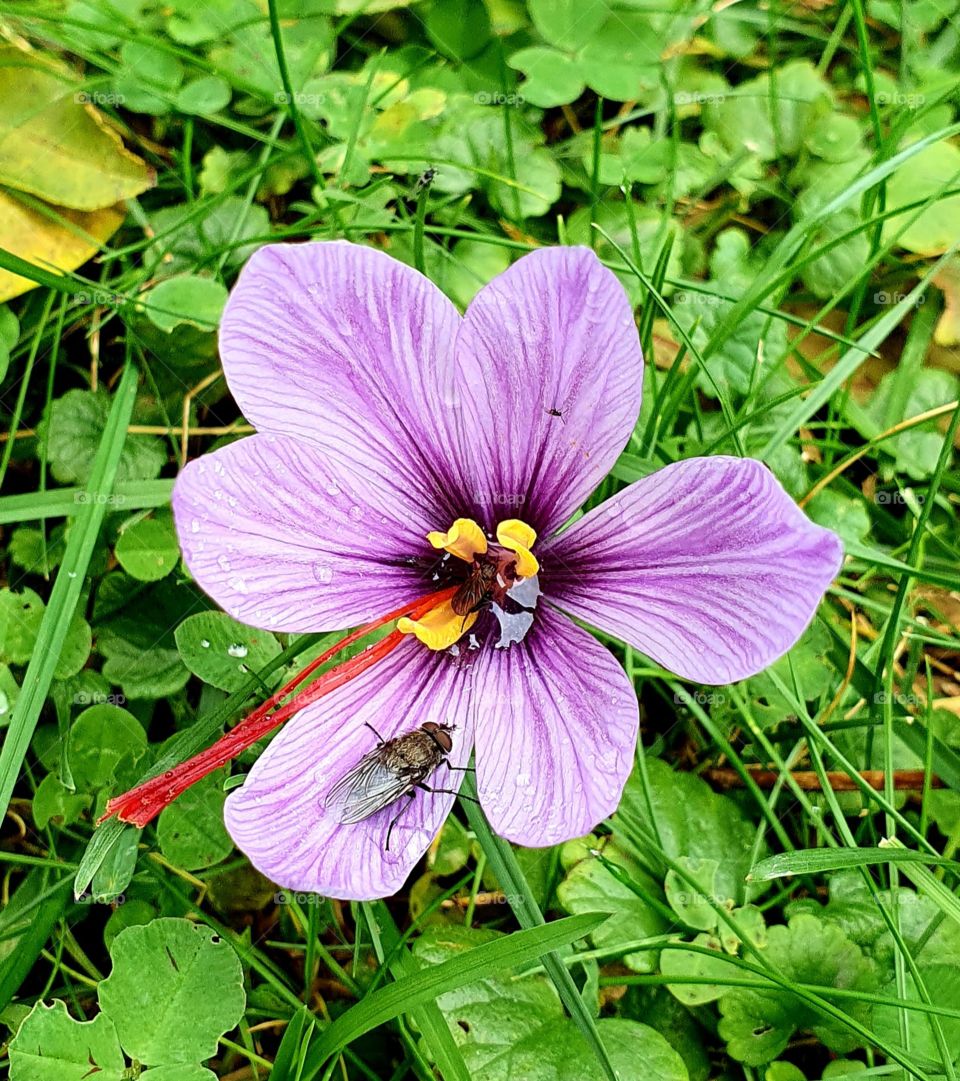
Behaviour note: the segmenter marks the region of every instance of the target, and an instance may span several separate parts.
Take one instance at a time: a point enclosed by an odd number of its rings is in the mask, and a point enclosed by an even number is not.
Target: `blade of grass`
[[[464,780],[463,791],[470,799],[464,803],[469,822],[485,853],[491,869],[505,892],[513,913],[522,928],[533,929],[546,925],[544,918],[509,843],[494,834],[489,825],[477,799],[475,780],[469,773]],[[587,1008],[569,970],[558,955],[547,949],[540,958],[564,1005],[592,1048],[606,1076],[611,1081],[618,1081],[618,1075],[603,1044],[593,1016]]]
[[[959,239],[922,275],[917,285],[868,329],[861,337],[854,348],[847,350],[825,377],[813,387],[809,395],[794,406],[768,440],[759,455],[760,459],[767,459],[828,401],[837,390],[852,376],[868,357],[902,322],[904,318],[924,294],[928,284],[949,260],[960,245]]]
[[[955,874],[960,874],[960,862],[944,857],[938,857],[908,849],[888,846],[877,846],[852,849],[808,849],[774,855],[757,863],[748,875],[748,880],[766,881],[782,878],[791,875],[799,875],[866,866],[883,863],[916,863],[949,867]]]
[[[470,1073],[454,1040],[446,1020],[434,1001],[425,1001],[412,1014],[413,1020],[433,1053],[434,1059],[444,1081],[470,1081]],[[362,908],[372,935],[376,927],[377,936],[374,941],[381,964],[386,962],[395,981],[414,975],[421,970],[418,963],[401,941],[401,935],[386,905],[382,901],[375,904],[363,904]]]
[[[70,532],[60,570],[55,580],[37,637],[36,643],[0,754],[0,818],[5,814],[56,668],[70,624],[79,603],[86,574],[109,502],[136,396],[137,371],[128,359],[121,377],[92,467],[86,502],[78,510],[74,527]]]
[[[455,958],[402,977],[392,984],[375,991],[334,1021],[323,1033],[309,1055],[303,1081],[312,1081],[327,1060],[356,1039],[387,1021],[445,993],[547,954],[586,936],[606,919],[606,914],[583,914],[517,932],[474,948]]]
[[[0,525],[43,520],[56,517],[72,517],[78,514],[85,501],[86,490],[76,486],[49,491],[14,495],[0,498]],[[116,485],[113,490],[112,503],[114,507],[121,506],[125,510],[138,510],[163,506],[170,502],[173,485],[173,480],[165,478],[151,481],[130,482]]]

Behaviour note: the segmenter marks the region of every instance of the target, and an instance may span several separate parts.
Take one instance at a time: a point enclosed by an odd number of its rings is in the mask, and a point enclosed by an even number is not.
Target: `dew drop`
[[[225,555],[221,554],[217,560],[218,565],[222,571],[229,572],[231,568],[231,564],[229,558]]]
[[[227,652],[231,657],[242,658],[246,656],[248,652],[247,647],[241,644],[233,644],[228,647]]]
[[[203,639],[202,639],[200,643],[201,647],[206,649],[210,647],[210,643],[209,640]]]
[[[193,518],[191,522],[191,533],[198,533],[200,530],[200,524],[199,519]]]
[[[318,563],[313,566],[313,570],[314,576],[319,583],[323,584],[327,584],[332,580],[333,574],[332,568],[328,565]]]
[[[336,484],[330,483],[332,484],[327,485],[326,488],[327,493],[331,496],[336,496],[340,494],[341,490]]]

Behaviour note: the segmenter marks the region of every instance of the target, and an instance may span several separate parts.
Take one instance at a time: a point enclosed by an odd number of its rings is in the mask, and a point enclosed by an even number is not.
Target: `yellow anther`
[[[447,533],[433,531],[427,534],[427,539],[434,548],[442,549],[467,562],[472,562],[476,555],[487,553],[487,540],[480,526],[470,518],[457,518]]]
[[[419,621],[404,617],[398,621],[397,628],[401,633],[412,633],[429,649],[437,651],[449,648],[468,630],[472,627],[477,618],[477,613],[470,613],[465,616],[454,612],[449,600],[428,611]]]
[[[519,576],[527,578],[537,574],[539,570],[539,564],[530,550],[536,539],[537,534],[530,526],[517,518],[501,521],[497,527],[497,540],[501,546],[516,553],[516,571]]]

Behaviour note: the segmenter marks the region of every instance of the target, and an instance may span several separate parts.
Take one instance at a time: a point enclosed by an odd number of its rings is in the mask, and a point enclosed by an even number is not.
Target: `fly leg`
[[[390,851],[390,840],[393,829],[404,812],[411,805],[407,803],[400,808],[389,824],[388,829],[385,846],[385,851]],[[406,794],[411,801],[415,796],[415,791],[408,791]]]
[[[428,792],[435,794],[451,794],[478,804],[479,805],[480,801],[473,797],[454,790],[442,788],[432,788],[423,783],[419,783],[416,787]]]

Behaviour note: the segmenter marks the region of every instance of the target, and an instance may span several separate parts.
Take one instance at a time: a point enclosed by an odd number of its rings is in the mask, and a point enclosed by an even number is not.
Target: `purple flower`
[[[613,655],[571,617],[631,645],[686,680],[723,684],[756,674],[795,644],[840,565],[842,550],[835,534],[809,522],[762,463],[728,456],[685,460],[654,472],[562,529],[609,471],[634,430],[641,401],[642,357],[632,311],[618,280],[585,248],[557,248],[529,253],[479,292],[463,317],[428,279],[378,250],[343,242],[265,246],[250,259],[230,297],[221,326],[221,355],[230,390],[257,432],[188,464],[176,484],[173,507],[186,562],[199,583],[229,614],[249,624],[290,633],[342,628],[365,622],[445,586],[458,586],[457,595],[418,621],[400,620],[404,640],[388,657],[290,720],[226,802],[226,823],[236,843],[260,870],[283,886],[358,900],[388,895],[400,887],[450,810],[461,775],[441,765],[427,781],[437,792],[419,791],[357,823],[345,824],[329,792],[378,742],[368,724],[387,740],[429,723],[455,725],[450,765],[463,767],[474,749],[479,797],[495,831],[520,844],[543,847],[586,833],[615,809],[633,761],[639,708],[633,686]]]

